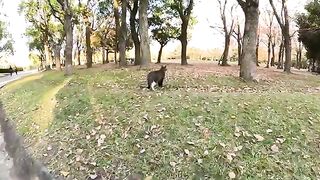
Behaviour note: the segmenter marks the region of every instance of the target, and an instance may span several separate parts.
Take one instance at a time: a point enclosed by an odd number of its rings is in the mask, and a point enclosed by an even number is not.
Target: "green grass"
[[[42,139],[44,141],[35,152],[37,157],[41,159],[58,174],[63,171],[69,173],[70,178],[82,179],[93,173],[100,173],[107,179],[122,179],[133,173],[138,173],[158,179],[228,179],[228,172],[234,172],[239,179],[320,179],[320,121],[320,95],[315,91],[309,91],[317,88],[320,81],[318,77],[280,74],[275,82],[246,83],[237,78],[229,76],[218,77],[214,75],[196,77],[191,74],[183,74],[183,70],[176,72],[169,72],[165,88],[153,92],[140,88],[144,84],[147,71],[127,69],[104,70],[100,69],[89,70],[78,70],[71,80],[57,95],[57,105],[54,111],[55,119]],[[6,98],[6,107],[10,116],[17,121],[19,129],[23,134],[34,133],[29,115],[45,91],[63,81],[63,75],[50,73],[39,79],[2,94],[0,98]],[[264,141],[258,142],[254,135],[264,136]],[[271,147],[276,144],[280,152],[272,152]],[[235,154],[231,162],[226,156],[231,153]],[[15,112],[18,107],[23,107],[23,111]],[[235,147],[242,146],[241,150],[235,151]],[[277,143],[277,138],[286,141]]]

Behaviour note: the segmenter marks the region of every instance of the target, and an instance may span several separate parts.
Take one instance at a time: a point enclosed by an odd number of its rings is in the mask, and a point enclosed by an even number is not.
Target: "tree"
[[[141,65],[147,65],[151,60],[150,45],[148,31],[148,20],[147,16],[148,4],[148,0],[140,0],[139,9],[139,25],[140,43],[140,51]]]
[[[83,18],[83,22],[85,26],[85,35],[86,53],[86,62],[87,68],[91,68],[92,66],[92,62],[93,50],[91,46],[91,37],[93,30],[93,24],[92,22],[94,18],[90,17],[93,13],[92,12],[92,8],[95,4],[95,2],[91,0],[87,0],[86,4],[84,5],[81,4],[81,2],[79,2],[79,8]],[[79,57],[81,55],[78,55],[78,59]],[[77,43],[79,43],[78,40]]]
[[[274,54],[274,53],[272,49],[273,41],[273,29],[274,15],[273,11],[266,9],[265,12],[265,16],[266,14],[265,20],[267,28],[267,32],[265,33],[267,37],[267,49],[267,63],[266,68],[269,68],[270,64],[271,63],[271,64],[271,66],[273,66],[273,62],[272,64],[271,61],[272,61],[271,59],[275,57],[271,55]]]
[[[221,66],[226,66],[229,64],[227,63],[228,59],[229,51],[230,47],[230,43],[232,34],[234,31],[234,25],[233,12],[234,6],[231,6],[231,12],[230,10],[231,17],[231,21],[230,28],[228,29],[226,13],[226,9],[228,1],[229,0],[222,0],[224,1],[218,0],[217,0],[219,4],[220,10],[220,15],[223,26],[223,30],[225,38],[224,47],[224,51],[221,60]]]
[[[13,40],[11,34],[8,33],[6,24],[5,22],[0,20],[0,59],[4,56],[9,55],[7,54],[12,54],[14,53],[13,44]]]
[[[257,40],[257,35],[259,20],[259,0],[247,0],[245,1],[241,0],[237,0],[243,11],[245,15],[245,23],[243,39],[243,50],[241,58],[240,73],[240,77],[244,78],[243,79],[251,81],[255,79],[256,73],[256,56],[255,52]]]
[[[51,20],[52,15],[49,9],[51,9],[50,8],[47,2],[42,0],[25,0],[27,1],[22,1],[19,5],[19,12],[24,14],[26,20],[30,23],[32,27],[39,30],[40,35],[40,39],[43,44],[44,54],[46,63],[46,67],[47,69],[51,69],[53,64],[52,57],[52,48],[53,50],[52,44],[54,33],[53,28],[52,30],[53,23]]]
[[[171,9],[175,12],[173,13],[177,13],[181,20],[181,31],[179,37],[179,39],[181,43],[181,65],[187,65],[187,53],[188,33],[188,28],[191,17],[192,10],[194,5],[194,0],[189,0],[185,1],[181,0],[170,0],[169,2]]]
[[[172,17],[167,15],[163,10],[163,6],[157,6],[159,7],[154,7],[153,11],[153,15],[150,19],[150,26],[152,34],[152,38],[157,41],[160,45],[159,53],[158,54],[157,63],[161,63],[161,61],[162,53],[163,49],[171,39],[177,39],[179,35],[180,29],[180,28],[177,24],[173,23],[172,22]]]
[[[318,1],[310,1],[305,7],[306,13],[302,13],[297,15],[296,21],[298,25],[299,29],[298,39],[304,46],[307,52],[306,55],[309,60],[309,69],[310,71],[320,73],[320,40],[320,15],[319,17],[320,9],[320,5]]]
[[[273,0],[269,0],[271,6],[275,15],[279,25],[281,29],[282,34],[284,39],[285,59],[284,70],[285,72],[290,73],[291,71],[291,52],[292,48],[291,45],[291,41],[290,28],[288,11],[287,4],[287,0],[282,0],[282,6],[281,15],[283,14],[284,17],[282,18],[277,11],[273,2]]]
[[[72,6],[72,2],[69,1],[71,0],[48,0],[52,12],[55,18],[59,20],[63,25],[65,34],[66,43],[65,50],[64,55],[65,53],[65,75],[72,75],[72,59],[73,39],[73,33],[74,21],[72,21],[74,14]]]
[[[126,20],[127,4],[127,0],[121,0],[121,22],[119,42],[119,50],[120,54],[119,59],[119,65],[121,66],[125,66],[126,64],[126,52],[127,34],[127,25]]]
[[[136,17],[138,12],[139,6],[139,0],[132,0],[128,3],[128,7],[130,14],[130,19],[129,17],[130,23],[130,29],[131,37],[133,41],[135,49],[135,60],[134,64],[136,65],[140,65],[141,64],[140,49],[140,41],[138,32],[137,27],[137,21]]]
[[[238,61],[238,65],[241,65],[241,60],[242,50],[243,40],[243,36],[241,30],[240,23],[238,20],[237,25],[236,31],[235,29],[233,32],[233,34],[232,34],[235,39],[236,39],[237,43],[237,49]]]

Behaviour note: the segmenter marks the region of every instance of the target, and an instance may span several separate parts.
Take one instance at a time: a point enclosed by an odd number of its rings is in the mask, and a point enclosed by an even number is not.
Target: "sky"
[[[193,27],[191,40],[189,42],[188,47],[192,47],[207,50],[216,48],[221,49],[223,48],[223,37],[220,32],[209,27],[220,23],[219,12],[216,0],[197,0],[194,9],[194,14],[197,19],[198,23]],[[3,8],[4,12],[8,17],[7,21],[9,22],[9,31],[11,32],[15,42],[14,46],[15,52],[14,56],[10,57],[9,60],[12,63],[18,66],[26,66],[30,64],[28,60],[28,51],[27,38],[23,36],[26,28],[26,23],[23,16],[18,14],[18,6],[21,0],[4,0],[4,6]],[[294,13],[303,11],[303,7],[307,0],[288,0],[289,12],[293,15]],[[165,47],[165,51],[173,51],[180,43],[176,41],[170,43]],[[159,46],[156,42],[152,42],[151,47],[151,52],[155,54],[158,50]],[[260,0],[260,9],[269,6],[268,0]],[[240,10],[236,16],[243,17],[243,13]],[[229,0],[230,3],[235,3],[237,0]]]

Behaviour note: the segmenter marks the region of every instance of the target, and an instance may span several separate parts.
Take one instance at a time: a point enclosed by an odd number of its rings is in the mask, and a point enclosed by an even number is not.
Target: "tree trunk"
[[[271,67],[273,67],[275,63],[275,45],[276,45],[273,41],[272,43],[272,49],[271,47],[272,52],[271,63],[270,62]]]
[[[181,27],[181,34],[180,38],[181,44],[181,65],[186,65],[188,64],[187,59],[187,34],[188,22],[187,20],[183,20]]]
[[[109,63],[109,49],[106,49],[106,63]]]
[[[284,71],[285,72],[290,73],[291,71],[291,48],[292,50],[291,43],[291,39],[290,34],[286,34],[284,38],[284,42],[285,56]]]
[[[73,32],[72,19],[72,15],[69,13],[71,12],[65,12],[64,19],[64,29],[66,33],[66,39],[65,56],[65,75],[72,75],[72,58],[73,40]],[[71,10],[66,10],[69,11]]]
[[[134,65],[139,65],[141,64],[140,49],[140,44],[139,35],[137,31],[136,24],[136,17],[138,10],[138,6],[139,0],[134,0],[134,4],[132,10],[130,12],[130,26],[131,36],[134,43],[135,51],[135,58]]]
[[[302,67],[302,44],[300,41],[299,44],[297,56],[297,68],[300,70]]]
[[[160,45],[159,53],[158,54],[157,63],[161,63],[162,52],[164,45]]]
[[[81,50],[79,48],[77,51],[77,57],[78,65],[81,65]]]
[[[141,52],[140,50],[141,65],[147,65],[151,60],[150,45],[148,31],[148,20],[147,16],[148,4],[148,0],[140,0],[139,13],[139,23],[140,41],[141,42],[140,46]]]
[[[59,45],[55,45],[54,55],[55,59],[56,68],[57,70],[61,70],[61,60],[60,56],[61,46]]]
[[[120,22],[119,5],[119,1],[117,0],[113,0],[114,17],[115,19],[116,31],[115,35],[116,37],[115,48],[114,46],[115,50],[115,64],[117,64],[117,53],[119,49],[119,42],[120,26]]]
[[[105,55],[105,50],[103,46],[101,50],[102,54],[102,58],[101,56],[102,60],[102,64],[106,64],[105,58],[106,60]]]
[[[44,43],[45,58],[46,64],[46,69],[52,69],[52,63],[51,57],[50,53],[51,55],[48,43]]]
[[[280,46],[279,47],[279,51],[278,64],[277,69],[283,69],[283,58],[284,54],[283,56],[284,51],[283,53],[284,48],[284,44],[282,39]]]
[[[257,35],[259,20],[259,2],[257,2],[257,5],[248,5],[242,6],[243,11],[244,9],[245,17],[245,25],[243,39],[243,50],[241,58],[240,75],[240,77],[246,80],[253,81],[256,77],[256,53],[255,53],[257,41]]]
[[[259,51],[260,39],[260,35],[258,34],[257,38],[256,51],[256,65],[259,66]]]
[[[269,68],[271,59],[271,41],[269,36],[268,39],[268,45],[267,49],[268,47],[267,54],[267,63],[266,68]]]
[[[223,54],[221,64],[221,66],[228,66],[228,62],[227,64],[228,59],[230,44],[231,36],[230,38],[229,34],[225,34],[225,45]]]
[[[86,27],[85,31],[86,39],[86,56],[87,64],[86,62],[87,68],[91,68],[92,66],[92,53],[93,55],[91,44],[91,38],[90,40],[91,34],[91,28],[89,23]]]
[[[126,50],[127,32],[126,16],[127,0],[122,0],[122,6],[121,4],[122,9],[121,18],[121,25],[119,41],[119,50],[120,54],[119,59],[119,63],[120,67],[122,67],[126,65]]]

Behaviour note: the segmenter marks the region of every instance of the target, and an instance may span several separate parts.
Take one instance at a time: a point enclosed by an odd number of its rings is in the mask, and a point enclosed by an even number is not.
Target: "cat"
[[[166,66],[161,66],[161,68],[159,70],[150,72],[151,73],[148,73],[147,77],[148,89],[150,89],[151,88],[154,92],[154,88],[157,83],[159,87],[162,87],[163,85],[163,81],[165,77],[165,73],[167,70]]]

